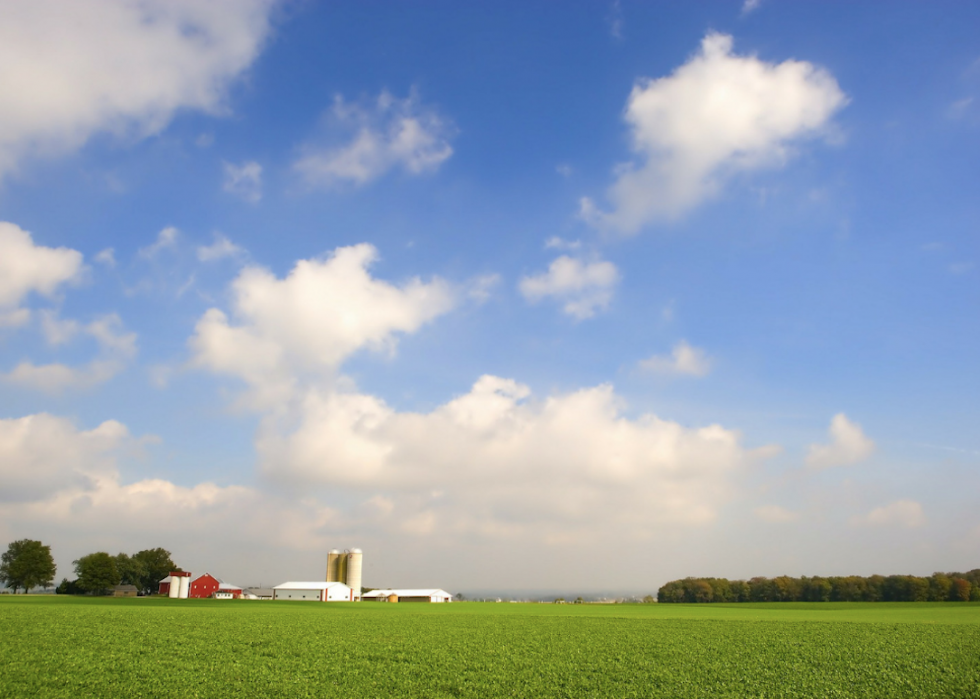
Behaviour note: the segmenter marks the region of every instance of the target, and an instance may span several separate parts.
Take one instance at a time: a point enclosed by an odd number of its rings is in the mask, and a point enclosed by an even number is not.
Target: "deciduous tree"
[[[103,594],[120,583],[120,576],[116,566],[115,558],[104,552],[97,552],[85,556],[72,562],[74,563],[78,586],[85,591],[96,594]]]
[[[32,587],[52,585],[56,569],[49,547],[38,541],[23,539],[10,543],[7,551],[0,556],[0,581],[13,589],[14,593],[20,588],[26,592]]]

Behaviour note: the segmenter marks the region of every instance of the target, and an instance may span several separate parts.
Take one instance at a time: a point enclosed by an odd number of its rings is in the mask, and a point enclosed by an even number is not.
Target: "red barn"
[[[220,579],[208,573],[205,573],[190,583],[189,598],[210,598],[221,592],[222,597],[229,594],[233,598],[240,598],[243,590],[239,587],[225,583]]]

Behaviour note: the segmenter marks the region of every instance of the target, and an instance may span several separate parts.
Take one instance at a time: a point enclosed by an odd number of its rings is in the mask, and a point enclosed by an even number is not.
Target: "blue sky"
[[[978,412],[980,329],[978,158],[980,154],[980,10],[968,4],[691,3],[330,3],[233,0],[211,3],[106,0],[93,6],[48,0],[0,5],[0,210],[0,539],[39,538],[52,546],[62,578],[80,554],[164,546],[186,570],[209,571],[241,584],[320,577],[328,548],[365,549],[365,584],[478,589],[650,590],[675,577],[894,573],[973,569],[980,537]]]

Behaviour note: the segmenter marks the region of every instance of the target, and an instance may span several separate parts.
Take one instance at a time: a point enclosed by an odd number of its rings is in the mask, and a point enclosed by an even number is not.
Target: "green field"
[[[5,697],[506,697],[895,697],[980,698],[980,604],[946,603],[671,605],[557,605],[460,603],[448,605],[409,605],[147,599],[102,599],[0,596],[0,696]]]

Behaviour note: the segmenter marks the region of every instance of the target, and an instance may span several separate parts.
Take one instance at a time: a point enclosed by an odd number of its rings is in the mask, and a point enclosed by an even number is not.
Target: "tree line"
[[[151,594],[157,590],[158,581],[167,576],[172,571],[181,571],[173,562],[170,552],[162,548],[155,548],[140,551],[132,555],[122,553],[112,556],[105,552],[91,553],[73,561],[76,578],[70,581],[65,577],[55,590],[60,594],[107,594],[118,584],[131,584],[144,594]],[[15,595],[19,588],[25,592],[36,587],[50,587],[57,571],[49,546],[39,541],[24,539],[10,543],[6,551],[0,557],[0,582],[13,590]]]
[[[774,578],[754,577],[749,580],[730,580],[723,578],[689,578],[668,582],[658,590],[657,601],[662,603],[773,602],[875,602],[879,601],[912,602],[941,601],[980,601],[980,568],[964,573],[936,573],[928,577],[901,575],[802,577],[779,576]]]

